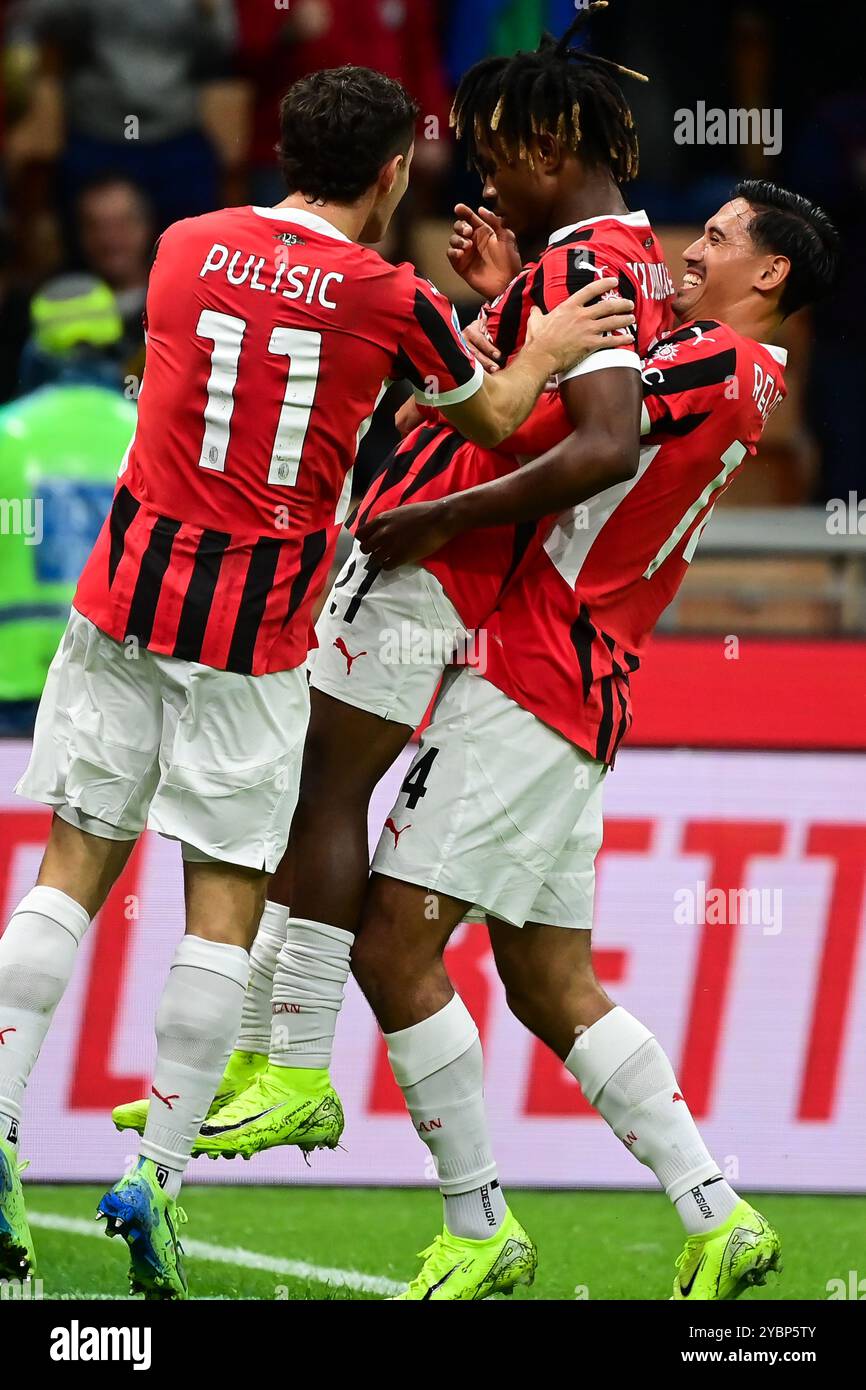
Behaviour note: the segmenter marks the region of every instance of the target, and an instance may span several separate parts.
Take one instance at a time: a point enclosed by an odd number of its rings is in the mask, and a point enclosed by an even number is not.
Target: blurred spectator
[[[849,491],[866,494],[866,390],[866,351],[861,330],[866,313],[866,271],[862,251],[866,236],[866,92],[851,89],[825,100],[807,122],[792,163],[796,170],[796,188],[819,201],[835,219],[843,241],[843,265],[836,292],[813,311],[814,338],[808,394],[809,422],[819,442],[822,458],[816,501],[848,497]]]
[[[151,197],[159,225],[212,209],[218,203],[219,173],[217,156],[201,127],[201,87],[204,80],[220,72],[235,38],[232,0],[149,0],[142,4],[112,0],[20,0],[9,23],[12,43],[38,42],[60,65],[68,139],[61,164],[68,203],[82,184],[110,170],[121,172],[142,186]]]
[[[144,344],[142,315],[144,311],[154,235],[153,215],[148,200],[140,188],[130,181],[109,175],[84,187],[77,200],[77,230],[83,268],[110,286],[123,322],[123,339],[119,346],[123,357],[132,362],[140,355]]]
[[[293,81],[309,72],[350,63],[375,68],[404,83],[423,108],[412,181],[445,173],[451,161],[448,128],[450,95],[443,70],[436,7],[427,0],[299,0],[275,5],[268,0],[236,0],[240,31],[239,60],[241,71],[253,83],[254,99],[251,162],[252,197],[259,204],[272,205],[286,194],[275,160],[279,101]]]
[[[472,4],[456,4],[452,6],[447,38],[447,55],[449,76],[455,88],[465,70],[487,56],[495,54],[510,54],[519,50],[532,50],[537,47],[540,35],[545,31],[558,35],[563,34],[575,19],[577,7],[573,0],[475,0]]]
[[[30,306],[32,333],[23,350],[20,369],[20,390],[25,394],[47,384],[88,383],[119,391],[123,384],[123,324],[113,293],[108,285],[88,275],[71,274],[58,277],[44,285],[33,298]]]
[[[16,270],[12,239],[4,227],[0,226],[0,404],[17,394],[20,355],[29,333],[29,295]]]
[[[43,389],[0,409],[0,498],[2,502],[0,558],[0,734],[29,734],[48,668],[64,628],[78,576],[110,505],[118,466],[133,434],[136,416],[134,405],[118,394],[94,386],[63,386]]]

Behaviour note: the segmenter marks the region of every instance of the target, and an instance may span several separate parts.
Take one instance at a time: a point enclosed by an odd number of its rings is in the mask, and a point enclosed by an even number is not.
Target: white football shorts
[[[592,925],[596,856],[602,840],[602,790],[606,768],[510,699],[471,668],[449,672],[396,803],[382,833],[373,862],[373,871],[463,900],[515,926],[530,922],[590,930]]]
[[[254,677],[125,646],[106,635],[74,609],[47,677],[37,717],[30,762],[16,789],[21,796],[51,806],[63,820],[107,839],[134,839],[147,827],[182,843],[185,859],[215,860],[274,872],[284,852],[298,796],[302,750],[309,714],[309,692],[304,668]]]
[[[315,629],[319,645],[311,657],[311,687],[383,719],[417,728],[423,720],[449,662],[467,648],[470,636],[438,579],[420,566],[404,566],[392,571],[382,571],[356,542],[326,601]]]

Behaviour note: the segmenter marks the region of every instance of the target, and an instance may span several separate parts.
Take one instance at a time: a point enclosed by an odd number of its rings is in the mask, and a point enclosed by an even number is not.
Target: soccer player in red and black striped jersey
[[[339,992],[338,956],[348,973],[348,952],[370,875],[366,812],[373,788],[413,735],[462,636],[489,614],[525,543],[525,535],[508,526],[458,538],[448,554],[392,574],[354,548],[316,628],[319,641],[311,674],[311,721],[305,750],[300,807],[286,860],[270,886],[271,907],[292,904],[287,939],[276,966],[274,1006],[305,1000],[297,1026],[282,1011],[274,1023],[270,1066],[251,1095],[239,1098],[207,1124],[204,1138],[213,1151],[243,1152],[248,1144],[281,1142],[275,1125],[260,1133],[244,1119],[281,1101],[289,1111],[301,1093],[329,1094],[327,1073]],[[509,365],[523,347],[533,312],[557,312],[571,293],[626,294],[634,306],[636,337],[607,338],[603,349],[560,379],[534,427],[568,437],[601,486],[637,468],[641,393],[638,355],[668,323],[671,281],[645,213],[629,213],[619,186],[636,171],[637,149],[632,117],[611,65],[570,44],[586,12],[559,42],[546,36],[536,52],[486,60],[465,75],[453,111],[485,184],[485,195],[527,248],[544,253],[524,268],[506,257],[486,289],[497,300],[489,317]],[[393,457],[359,510],[366,523],[376,508],[442,494],[514,470],[523,441],[513,435],[498,449],[478,448],[438,412]],[[313,982],[300,977],[322,951],[329,961]]]
[[[407,1297],[461,1297],[439,1281],[448,1269],[476,1267],[483,1297],[503,1234],[516,1235],[496,1181],[481,1097],[478,1035],[441,965],[444,946],[471,904],[485,908],[498,970],[514,1013],[556,1053],[618,1138],[657,1176],[688,1235],[673,1284],[674,1300],[732,1299],[779,1266],[780,1240],[768,1222],[730,1187],[702,1141],[668,1058],[653,1033],[609,998],[594,976],[590,949],[595,857],[602,839],[602,783],[631,717],[628,682],[651,628],[677,591],[718,498],[754,452],[765,423],[784,398],[784,351],[772,345],[783,319],[830,289],[839,259],[837,234],[823,212],[807,200],[764,181],[742,183],[685,254],[686,270],[674,304],[680,324],[649,350],[642,367],[643,439],[635,475],[597,493],[562,446],[498,480],[440,502],[399,509],[370,528],[369,543],[378,560],[404,562],[463,529],[548,518],[493,616],[486,671],[468,667],[450,674],[380,841],[352,966],[386,1033],[392,1064],[419,1133],[433,1152],[446,1200],[446,1228]],[[456,1194],[458,1219],[502,1212],[500,1229],[454,1238],[451,1193]],[[442,1126],[418,1123],[435,1112]]]
[[[185,1297],[186,1284],[177,1249],[175,1201],[193,1145],[237,1036],[249,970],[248,947],[261,915],[267,878],[284,853],[296,800],[309,700],[305,671],[312,604],[324,580],[347,506],[357,442],[388,378],[405,378],[471,438],[495,446],[525,420],[551,373],[570,369],[603,340],[602,314],[578,301],[543,319],[538,336],[499,379],[486,377],[462,339],[451,305],[409,265],[393,266],[359,243],[380,241],[407,186],[418,108],[399,84],[367,69],[343,68],[300,80],[282,102],[281,157],[289,195],[277,208],[238,207],[177,223],[162,236],[147,299],[147,357],[136,435],[122,463],[113,507],[78,584],[70,622],[48,677],[21,794],[51,806],[56,814],[36,886],[20,904],[0,942],[0,1230],[0,1272],[25,1273],[33,1259],[15,1158],[24,1086],[74,963],[78,945],[146,825],[182,843],[188,925],[159,1009],[157,1067],[139,1164],[100,1204],[110,1234],[123,1233],[131,1248],[133,1285],[155,1296]],[[614,307],[609,326],[631,321]],[[333,1125],[321,1142],[337,1142]]]

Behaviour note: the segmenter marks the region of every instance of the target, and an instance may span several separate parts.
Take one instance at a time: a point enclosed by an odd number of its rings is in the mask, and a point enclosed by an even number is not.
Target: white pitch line
[[[405,1284],[381,1276],[369,1275],[358,1271],[320,1266],[302,1261],[288,1260],[237,1247],[225,1247],[194,1239],[183,1239],[184,1252],[193,1259],[200,1259],[343,1288],[387,1297],[400,1292],[405,1288]],[[104,1227],[96,1222],[43,1211],[28,1211],[30,1226],[90,1238],[104,1238]]]

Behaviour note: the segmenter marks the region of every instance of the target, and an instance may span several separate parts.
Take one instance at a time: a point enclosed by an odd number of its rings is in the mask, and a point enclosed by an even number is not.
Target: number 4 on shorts
[[[417,806],[419,801],[427,794],[426,781],[433,764],[439,752],[439,748],[431,747],[411,768],[401,788],[401,793],[407,794],[407,809],[412,810]]]

